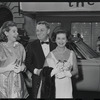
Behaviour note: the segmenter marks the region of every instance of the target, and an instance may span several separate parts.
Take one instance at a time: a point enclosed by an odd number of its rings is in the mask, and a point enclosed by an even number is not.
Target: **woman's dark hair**
[[[67,31],[60,29],[61,30],[57,30],[57,31],[52,33],[51,39],[54,43],[55,42],[57,34],[65,34],[67,39],[68,39],[68,36]]]
[[[4,22],[0,30],[0,43],[2,41],[3,42],[7,42],[8,41],[7,37],[4,32],[6,31],[9,32],[10,28],[11,27],[16,26],[17,27],[16,23],[15,23],[12,21],[7,21],[5,22]]]

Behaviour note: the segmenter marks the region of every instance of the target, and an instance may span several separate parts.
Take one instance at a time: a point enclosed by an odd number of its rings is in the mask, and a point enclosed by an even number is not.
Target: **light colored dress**
[[[21,72],[19,73],[18,74],[13,71],[6,71],[8,72],[0,73],[0,98],[27,98],[29,94],[28,94],[26,86],[24,80],[23,76]],[[0,67],[7,67],[7,65],[11,64],[13,62],[17,59],[21,59],[19,60],[24,61],[25,57],[25,52],[24,48],[20,43],[16,42],[14,46],[14,48],[7,47],[5,44],[6,43],[0,43]]]
[[[72,93],[72,87],[71,76],[72,76],[70,71],[67,71],[66,68],[72,66],[73,64],[72,58],[73,54],[73,51],[70,51],[70,55],[68,60],[64,62],[61,62],[56,59],[52,51],[51,54],[51,58],[47,58],[47,62],[50,68],[52,65],[53,68],[58,67],[65,67],[65,71],[64,69],[63,71],[56,74],[55,77],[55,82],[56,92],[55,90],[56,94],[56,97],[54,98],[73,98]]]

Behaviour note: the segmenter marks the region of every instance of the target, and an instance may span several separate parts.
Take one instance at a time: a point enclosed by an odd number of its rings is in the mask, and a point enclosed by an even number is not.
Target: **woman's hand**
[[[51,77],[56,74],[62,71],[62,69],[58,67],[55,67],[51,72]]]
[[[21,60],[16,60],[15,63],[16,66],[14,68],[14,72],[18,73],[25,70],[26,66],[23,64]]]
[[[63,67],[63,70],[70,71],[71,70],[71,66],[67,67]]]
[[[68,62],[64,63],[64,65],[63,70],[70,71],[71,71],[72,66],[71,66],[70,62]]]
[[[14,67],[17,65],[13,62],[11,63],[6,67],[6,71],[14,71]]]
[[[14,68],[14,72],[17,73],[19,73],[21,70],[21,66],[20,65],[16,65]]]
[[[24,63],[22,63],[21,67],[21,71],[25,71],[24,72],[26,71],[26,67]]]

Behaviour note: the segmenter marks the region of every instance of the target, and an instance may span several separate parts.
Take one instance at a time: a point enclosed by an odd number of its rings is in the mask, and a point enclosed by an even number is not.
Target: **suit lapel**
[[[35,50],[38,55],[39,56],[43,59],[45,59],[45,54],[44,56],[43,50],[41,44],[39,40],[38,39],[36,43],[35,46],[36,44],[35,49],[37,50]],[[53,43],[52,42],[49,38],[49,42],[50,50],[51,52],[54,48],[55,50],[56,45]]]
[[[41,59],[42,60],[43,59],[44,61],[45,58],[41,45],[39,40],[38,40],[35,47],[37,48],[35,48],[36,50],[35,51],[37,54]]]

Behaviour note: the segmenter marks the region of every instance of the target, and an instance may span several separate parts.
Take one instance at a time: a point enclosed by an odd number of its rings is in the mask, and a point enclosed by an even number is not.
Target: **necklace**
[[[56,51],[60,54],[64,54],[65,52],[66,50],[67,52],[66,46],[65,48],[60,50],[60,48],[59,50],[57,46]]]

